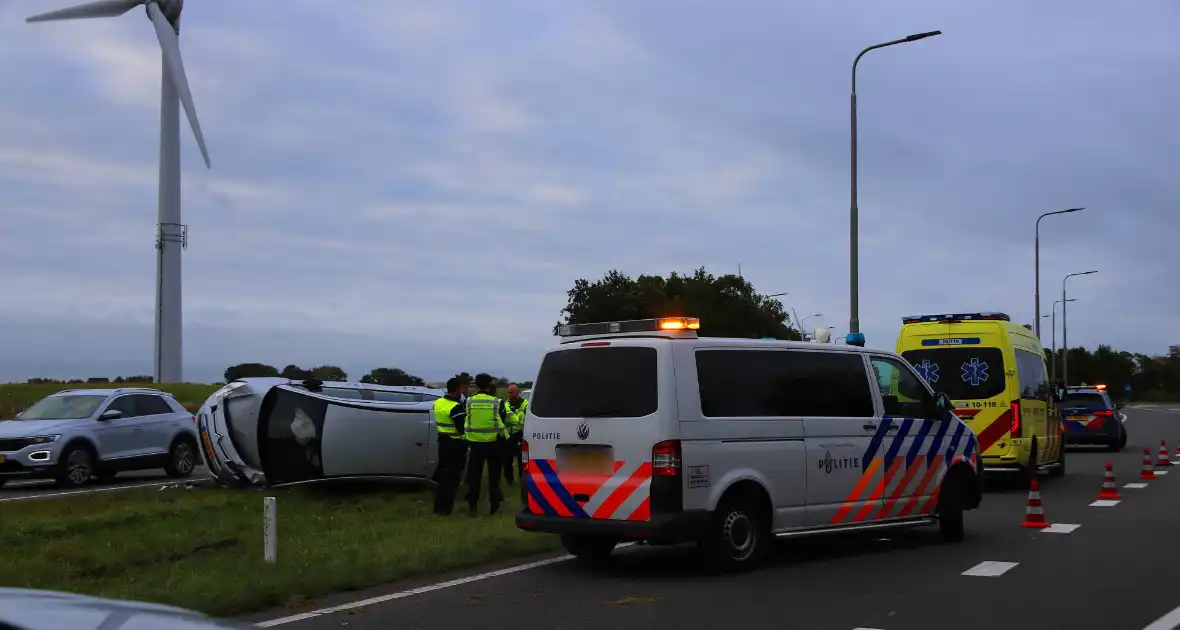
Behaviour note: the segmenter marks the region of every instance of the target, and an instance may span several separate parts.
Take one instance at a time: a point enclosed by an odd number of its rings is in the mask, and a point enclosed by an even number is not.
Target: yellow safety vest
[[[457,427],[453,423],[451,416],[454,407],[458,405],[458,402],[443,397],[435,400],[433,407],[433,411],[437,429],[439,434],[455,437],[459,437],[460,434]]]
[[[499,398],[483,393],[467,397],[466,405],[466,423],[465,435],[468,441],[480,443],[496,441],[505,431],[505,427],[500,417],[500,406],[502,402]]]
[[[529,400],[522,397],[520,407],[514,411],[510,402],[505,402],[506,407],[505,410],[507,418],[507,429],[509,433],[514,433],[522,430],[527,412]]]

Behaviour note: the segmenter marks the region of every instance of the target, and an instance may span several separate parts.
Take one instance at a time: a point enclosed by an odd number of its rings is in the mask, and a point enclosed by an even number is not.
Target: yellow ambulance
[[[954,403],[956,413],[977,433],[983,468],[988,476],[1013,475],[1026,487],[1033,475],[1043,471],[1054,477],[1065,473],[1065,453],[1062,423],[1057,412],[1057,396],[1047,378],[1044,348],[1030,327],[1013,323],[1007,314],[996,312],[979,312],[924,315],[904,317],[896,349],[937,392],[945,393]]]

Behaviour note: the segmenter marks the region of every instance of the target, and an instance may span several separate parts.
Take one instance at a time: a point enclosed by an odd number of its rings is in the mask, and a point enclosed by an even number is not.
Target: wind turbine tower
[[[156,247],[157,251],[157,270],[153,375],[157,383],[183,382],[182,298],[182,251],[187,245],[187,228],[181,220],[180,106],[183,106],[206,167],[212,166],[200,127],[179,48],[179,31],[183,0],[99,0],[31,17],[26,22],[35,22],[118,17],[142,5],[155,30],[161,49],[162,62],[158,212]]]

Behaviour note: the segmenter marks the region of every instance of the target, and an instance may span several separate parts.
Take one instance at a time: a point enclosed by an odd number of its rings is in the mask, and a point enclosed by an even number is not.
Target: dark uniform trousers
[[[467,456],[467,443],[463,439],[443,434],[438,434],[438,463],[432,479],[437,485],[435,493],[434,510],[435,514],[451,514]]]
[[[504,457],[503,468],[505,480],[510,484],[514,484],[514,476],[523,479],[523,469],[521,465],[521,449],[523,438],[523,432],[516,432],[511,434],[504,444]]]
[[[467,500],[470,507],[475,507],[478,503],[482,484],[484,469],[486,464],[489,486],[489,499],[493,509],[498,507],[503,501],[503,497],[500,484],[504,460],[505,440],[501,438],[492,442],[470,442],[470,457],[468,462],[466,483],[468,488]]]

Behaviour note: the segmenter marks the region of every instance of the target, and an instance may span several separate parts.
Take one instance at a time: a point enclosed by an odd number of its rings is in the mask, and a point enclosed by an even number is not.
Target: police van
[[[981,502],[976,435],[952,411],[950,399],[936,393],[895,353],[852,346],[761,339],[700,338],[698,318],[673,317],[560,326],[561,345],[547,351],[538,373],[524,427],[522,458],[526,468],[516,526],[527,531],[560,534],[564,548],[580,559],[602,559],[623,541],[669,544],[693,541],[715,562],[728,570],[752,567],[766,556],[773,538],[938,523],[945,539],[958,542],[964,536],[963,511],[976,508]]]
[[[896,349],[930,385],[946,393],[954,403],[955,413],[964,419],[978,436],[980,457],[987,475],[1007,476],[1026,489],[1033,477],[1043,470],[1053,477],[1065,474],[1064,428],[1057,411],[1058,395],[1052,390],[1047,376],[1044,349],[1031,328],[1013,323],[1007,314],[1000,312],[972,312],[908,316],[904,318]]]

